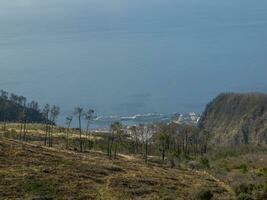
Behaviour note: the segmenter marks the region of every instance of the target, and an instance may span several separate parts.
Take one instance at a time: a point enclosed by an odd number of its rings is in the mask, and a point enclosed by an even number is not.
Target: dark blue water
[[[218,93],[226,91],[258,91],[267,92],[267,0],[233,0],[229,1],[215,0],[100,0],[0,0],[0,88],[24,95],[31,99],[35,99],[42,103],[60,104],[62,111],[62,118],[73,110],[73,106],[80,105],[86,108],[94,108],[98,115],[112,115],[131,116],[136,114],[155,113],[183,113],[192,111],[201,112],[206,104]]]

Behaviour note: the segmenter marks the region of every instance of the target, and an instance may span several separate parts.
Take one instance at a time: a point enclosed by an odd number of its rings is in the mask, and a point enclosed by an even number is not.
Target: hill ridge
[[[199,125],[202,128],[208,129],[212,134],[213,138],[213,142],[219,144],[229,144],[233,145],[240,144],[267,144],[267,94],[256,92],[250,93],[223,93],[219,95],[212,101],[207,105],[205,110],[200,120]]]

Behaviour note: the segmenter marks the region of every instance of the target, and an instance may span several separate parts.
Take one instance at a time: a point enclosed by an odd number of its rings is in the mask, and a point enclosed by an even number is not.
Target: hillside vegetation
[[[267,95],[260,93],[246,93],[242,94],[228,93],[223,93],[216,97],[212,102],[208,104],[199,123],[200,127],[207,129],[212,133],[212,139],[213,143],[220,144],[232,145],[241,144],[267,144]]]
[[[34,101],[29,102],[28,104],[27,101],[26,97],[20,96],[18,96],[14,94],[9,94],[8,92],[1,90],[0,93],[0,121],[5,122],[16,122],[20,121],[20,122],[24,121],[31,122],[45,122],[45,118],[42,114],[39,109],[38,103]]]
[[[168,155],[164,162],[158,154],[149,154],[147,163],[145,163],[144,154],[133,154],[126,151],[127,146],[120,146],[120,150],[116,157],[110,158],[106,151],[107,141],[103,134],[95,133],[90,133],[90,140],[95,148],[86,148],[83,152],[79,152],[79,129],[70,129],[70,136],[69,147],[66,146],[66,129],[54,126],[53,148],[44,145],[45,129],[43,124],[27,124],[26,141],[19,141],[19,124],[7,124],[6,131],[0,131],[0,199],[31,199],[184,199],[188,200],[227,199],[243,199],[244,195],[254,200],[261,200],[267,197],[266,148],[248,145],[238,146],[234,148],[220,148],[214,149],[203,156],[182,156],[175,159],[175,166],[171,164],[173,160],[171,155]]]
[[[146,166],[142,160],[132,156],[120,155],[117,160],[110,160],[103,153],[94,151],[83,153],[38,146],[33,144],[2,138],[0,140],[0,195],[1,199],[106,199],[174,199],[199,199],[198,195],[209,194],[210,191],[215,199],[232,199],[232,194],[219,182],[207,174],[195,171],[184,170],[165,168],[154,165]]]

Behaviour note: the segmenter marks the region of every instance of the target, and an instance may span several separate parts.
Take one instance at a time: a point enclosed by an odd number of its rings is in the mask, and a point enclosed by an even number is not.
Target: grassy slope
[[[126,156],[121,156],[119,160],[113,161],[107,159],[105,155],[100,152],[92,152],[83,154],[51,148],[41,147],[31,144],[0,138],[0,199],[30,199],[38,197],[48,197],[56,199],[190,199],[191,194],[202,188],[207,187],[213,191],[215,195],[215,199],[231,199],[231,195],[224,187],[221,183],[216,181],[211,177],[203,173],[184,170],[162,168],[155,166],[145,166],[142,161],[137,158]]]

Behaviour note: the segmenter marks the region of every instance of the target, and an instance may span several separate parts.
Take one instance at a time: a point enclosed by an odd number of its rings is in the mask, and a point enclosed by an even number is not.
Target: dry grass
[[[28,136],[37,136],[44,137],[45,135],[45,126],[44,124],[32,123],[28,123],[27,126],[27,132]],[[63,127],[53,126],[53,132],[55,137],[66,137],[66,135],[67,129]],[[17,133],[19,133],[21,128],[21,124],[17,123],[8,123],[7,128],[8,131],[14,131]],[[80,134],[78,129],[69,129],[69,138],[71,139],[75,139],[80,138]],[[102,139],[102,138],[93,133],[93,134],[91,133],[88,135],[89,139],[98,140]],[[84,134],[83,132],[82,138],[86,138],[85,132]]]
[[[132,157],[121,155],[118,160],[113,161],[106,158],[105,154],[100,152],[80,153],[52,148],[42,147],[32,144],[19,142],[2,138],[0,140],[0,199],[106,199],[121,199],[125,200],[130,199],[189,199],[193,196],[194,192],[202,188],[208,188],[214,193],[214,199],[232,199],[232,195],[217,181],[211,177],[203,173],[185,170],[171,169],[144,165],[142,160]]]

